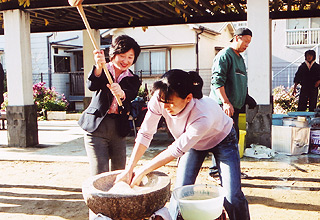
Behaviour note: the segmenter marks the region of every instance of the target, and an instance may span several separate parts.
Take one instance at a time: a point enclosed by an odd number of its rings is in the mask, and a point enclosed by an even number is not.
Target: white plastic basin
[[[178,188],[173,191],[173,196],[178,202],[181,214],[184,220],[212,220],[218,218],[222,213],[223,209],[223,205],[224,199],[226,195],[226,191],[222,187],[213,185],[204,185],[198,184],[200,185],[191,185],[183,186]]]

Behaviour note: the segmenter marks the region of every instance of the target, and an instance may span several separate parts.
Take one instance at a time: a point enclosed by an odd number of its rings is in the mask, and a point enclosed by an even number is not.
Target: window
[[[309,20],[307,19],[301,18],[303,19],[298,18],[300,19],[288,19],[287,25],[288,29],[305,29],[309,28]]]
[[[169,51],[168,49],[155,49],[153,50],[147,50],[141,51],[140,55],[139,56],[135,65],[135,72],[140,75],[144,76],[149,75],[149,76],[154,75],[160,75],[164,74],[167,70],[169,61],[168,57]]]
[[[54,56],[54,71],[57,72],[69,72],[71,71],[70,66],[70,57],[66,56]]]
[[[83,54],[82,52],[80,53],[76,53],[74,54],[75,58],[76,66],[76,71],[82,71],[84,70],[83,65]]]

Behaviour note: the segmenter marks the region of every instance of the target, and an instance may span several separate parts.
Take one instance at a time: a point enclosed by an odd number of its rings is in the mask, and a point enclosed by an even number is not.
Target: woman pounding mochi
[[[203,81],[197,72],[187,72],[177,69],[166,72],[160,80],[154,83],[153,95],[148,104],[148,111],[138,133],[130,160],[125,170],[117,176],[117,181],[124,181],[132,186],[139,185],[143,177],[150,172],[164,165],[177,158],[179,159],[175,188],[186,185],[194,184],[205,157],[210,151],[214,155],[220,175],[221,184],[226,189],[227,193],[224,203],[224,206],[230,220],[250,220],[248,203],[241,189],[240,164],[240,159],[238,149],[238,142],[233,124],[232,119],[225,114],[217,103],[212,99],[207,97],[203,97],[202,91]],[[168,148],[155,157],[147,164],[138,169],[133,170],[137,163],[149,146],[152,139],[157,130],[157,125],[162,115],[165,119],[168,127],[175,140]],[[177,201],[171,196],[169,211],[172,219],[176,220],[178,215],[178,208]],[[159,220],[163,217],[157,217]]]

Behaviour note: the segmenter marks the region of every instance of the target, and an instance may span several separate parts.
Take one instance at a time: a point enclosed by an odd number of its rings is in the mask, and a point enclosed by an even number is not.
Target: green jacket
[[[246,68],[243,57],[237,55],[231,47],[229,47],[220,51],[216,56],[213,61],[211,83],[211,88],[210,97],[214,98],[219,104],[223,104],[222,103],[219,97],[215,92],[216,89],[224,86],[226,94],[233,107],[237,109],[241,109],[244,105],[247,92],[247,75]]]

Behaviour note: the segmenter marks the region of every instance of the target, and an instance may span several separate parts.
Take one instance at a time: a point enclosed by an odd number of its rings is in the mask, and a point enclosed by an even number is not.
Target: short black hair
[[[316,52],[313,50],[307,50],[305,53],[305,61],[307,59],[307,55],[312,55],[313,57],[312,61],[314,61],[316,57]]]
[[[135,63],[141,51],[140,47],[136,41],[134,39],[127,35],[119,35],[119,36],[113,39],[109,51],[109,56],[111,61],[113,59],[115,55],[120,54],[126,53],[127,52],[131,49],[135,50],[134,51],[134,59],[133,64]]]
[[[193,97],[199,99],[203,98],[202,90],[203,84],[203,80],[197,72],[193,71],[188,72],[178,69],[174,69],[170,70],[163,75],[160,80],[155,82],[153,85],[153,91],[160,90],[158,99],[164,102],[168,102],[171,96],[174,94],[183,99],[185,99],[192,92]]]

